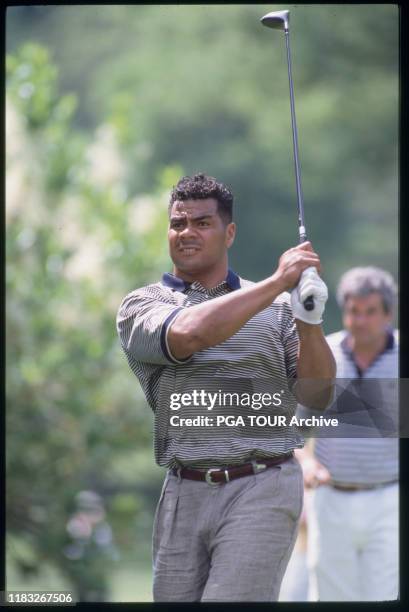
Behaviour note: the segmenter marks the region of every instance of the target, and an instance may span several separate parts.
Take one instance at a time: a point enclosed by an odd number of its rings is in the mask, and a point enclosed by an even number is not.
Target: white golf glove
[[[291,303],[294,318],[301,320],[309,324],[319,324],[323,321],[322,316],[325,308],[325,304],[328,298],[328,290],[326,285],[318,274],[315,267],[308,267],[301,275],[299,283],[291,292]],[[305,309],[303,303],[309,295],[314,297],[314,309],[309,311]]]

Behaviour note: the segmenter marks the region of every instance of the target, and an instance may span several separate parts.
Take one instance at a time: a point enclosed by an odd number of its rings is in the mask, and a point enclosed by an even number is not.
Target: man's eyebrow
[[[207,213],[203,215],[193,216],[189,217],[190,219],[195,221],[202,220],[214,217],[216,213]],[[185,220],[188,218],[187,215],[172,215],[170,219],[171,222],[176,221]]]
[[[211,218],[214,216],[214,213],[207,213],[205,214],[191,217],[193,221],[194,219],[195,221],[199,220],[202,220],[206,219]]]

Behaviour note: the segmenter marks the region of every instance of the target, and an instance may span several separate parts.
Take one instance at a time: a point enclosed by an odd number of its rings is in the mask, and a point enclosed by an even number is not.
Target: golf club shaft
[[[305,224],[303,200],[301,181],[301,177],[299,157],[298,146],[298,139],[294,100],[294,96],[292,75],[291,58],[289,36],[289,31],[286,27],[285,32],[285,36],[287,56],[288,77],[289,81],[290,99],[291,115],[294,159],[296,181],[297,201],[298,205],[299,225],[299,242],[301,243],[307,240]]]
[[[286,45],[288,74],[290,94],[291,116],[292,127],[293,145],[297,196],[298,214],[299,240],[300,244],[306,241],[307,239],[304,215],[303,197],[301,183],[301,176],[298,149],[298,141],[296,121],[292,75],[290,46],[289,37],[289,10],[283,11],[276,11],[266,14],[260,21],[266,26],[275,29],[284,29]],[[314,295],[309,295],[303,302],[304,308],[308,311],[314,310]]]
[[[284,30],[286,44],[288,72],[290,96],[291,117],[293,142],[294,160],[296,180],[297,200],[298,206],[299,240],[300,244],[307,240],[304,213],[303,198],[301,182],[301,175],[299,159],[297,126],[296,121],[293,85],[290,47],[289,36],[289,30],[286,26]],[[314,298],[311,294],[303,302],[304,308],[308,311],[314,310]]]

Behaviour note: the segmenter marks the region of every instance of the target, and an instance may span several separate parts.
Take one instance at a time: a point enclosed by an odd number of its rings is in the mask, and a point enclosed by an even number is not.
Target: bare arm
[[[172,353],[177,359],[182,359],[197,351],[216,345],[233,336],[253,316],[270,305],[282,291],[281,284],[277,278],[271,277],[250,287],[239,289],[231,293],[186,309],[177,316],[170,328],[168,335],[168,342]]]
[[[185,309],[177,316],[169,328],[167,340],[172,354],[178,359],[182,359],[198,351],[218,344],[234,335],[250,318],[270,305],[278,295],[296,285],[303,270],[312,265],[319,267],[319,259],[308,242],[287,251],[281,256],[277,270],[272,276],[249,287],[240,289],[231,293]]]
[[[296,395],[299,402],[305,406],[324,409],[331,400],[333,388],[333,380],[336,375],[336,366],[334,358],[330,349],[325,339],[322,329],[320,325],[311,325],[296,319],[296,323],[300,341],[297,365],[297,376]]]

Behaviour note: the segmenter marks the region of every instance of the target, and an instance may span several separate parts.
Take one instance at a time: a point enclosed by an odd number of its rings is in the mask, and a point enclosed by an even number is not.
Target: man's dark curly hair
[[[218,212],[220,216],[226,224],[232,222],[233,193],[223,184],[217,181],[214,177],[208,176],[200,172],[192,177],[186,176],[180,179],[177,184],[172,190],[170,195],[169,214],[175,201],[195,200],[213,198],[218,202]]]

